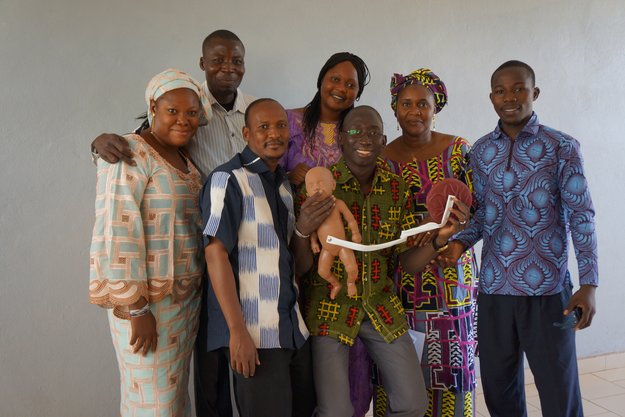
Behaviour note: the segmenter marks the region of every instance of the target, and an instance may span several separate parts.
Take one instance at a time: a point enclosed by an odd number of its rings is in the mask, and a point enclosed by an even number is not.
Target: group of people
[[[594,293],[598,279],[594,213],[576,139],[539,123],[532,106],[539,94],[532,68],[521,61],[508,61],[492,72],[490,97],[500,123],[472,147],[465,138],[434,131],[435,117],[447,104],[448,94],[444,82],[427,68],[391,77],[391,102],[401,134],[388,144],[379,112],[368,106],[354,107],[369,80],[369,70],[361,58],[346,51],[332,55],[320,70],[315,97],[305,107],[286,111],[275,99],[254,99],[238,89],[245,72],[245,46],[233,32],[218,29],[203,40],[200,64],[207,81],[201,85],[182,71],[170,69],[153,77],[146,90],[147,119],[133,135],[102,134],[91,144],[98,171],[95,221],[90,259],[90,302],[109,308],[109,322],[121,375],[121,416],[190,416],[188,381],[192,352],[194,357],[196,411],[198,416],[233,416],[230,382],[232,373],[234,401],[240,416],[365,416],[373,399],[375,416],[474,416],[478,337],[484,394],[491,416],[526,416],[523,382],[523,352],[533,370],[544,416],[583,416],[576,363],[574,330],[589,327],[595,312]],[[447,177],[463,181],[474,193],[473,208],[456,201],[447,224],[388,249],[355,253],[358,266],[355,296],[349,296],[344,286],[338,293],[319,274],[309,238],[342,199],[357,221],[362,245],[381,243],[398,238],[401,232],[431,220],[424,201],[432,186]],[[306,191],[304,179],[308,169],[328,166],[336,183],[334,197]],[[568,231],[571,235],[580,270],[580,288],[575,294],[567,267]],[[347,283],[347,270],[337,257],[331,271],[343,283]],[[411,332],[424,334],[423,354],[419,360]],[[472,247],[480,240],[484,240],[480,275]]]

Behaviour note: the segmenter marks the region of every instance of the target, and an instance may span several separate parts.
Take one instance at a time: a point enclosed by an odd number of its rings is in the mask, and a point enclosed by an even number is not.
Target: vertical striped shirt
[[[244,125],[244,115],[248,105],[257,98],[244,94],[238,88],[236,98],[233,107],[230,111],[226,111],[222,105],[218,103],[204,81],[203,86],[204,92],[207,96],[213,112],[213,117],[207,125],[199,127],[194,137],[187,146],[187,150],[204,179],[218,166],[228,161],[235,155],[245,149],[246,143],[242,135],[242,129]]]
[[[295,220],[291,188],[284,172],[280,167],[272,173],[262,160],[247,147],[244,151],[213,171],[206,182],[201,197],[201,208],[204,227],[204,244],[208,244],[211,238],[217,238],[224,246],[228,253],[246,326],[258,349],[280,348],[293,349],[302,347],[309,334],[297,304],[298,291],[294,279],[293,257],[289,249],[289,243],[294,227]],[[229,333],[225,319],[209,281],[207,289],[207,351],[229,345]]]

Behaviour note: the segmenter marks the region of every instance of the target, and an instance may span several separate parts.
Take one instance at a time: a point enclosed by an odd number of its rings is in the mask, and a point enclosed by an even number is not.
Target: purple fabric
[[[371,371],[373,362],[369,356],[363,342],[357,337],[354,343],[350,349],[349,356],[349,369],[350,397],[354,410],[354,417],[364,417],[370,407],[373,391],[371,380]]]
[[[338,128],[336,123],[318,123],[313,140],[307,140],[304,135],[302,122],[303,118],[303,113],[298,110],[292,109],[287,111],[290,134],[290,139],[287,151],[280,161],[280,165],[288,172],[294,169],[298,164],[303,163],[310,167],[322,166],[328,167],[338,162],[341,156],[341,152],[336,141],[338,137]]]

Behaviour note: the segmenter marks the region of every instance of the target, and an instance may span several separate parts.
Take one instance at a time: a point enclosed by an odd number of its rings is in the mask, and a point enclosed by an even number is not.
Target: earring
[[[400,127],[398,123],[399,122],[395,122],[397,123],[397,131],[400,131]]]
[[[432,131],[436,131],[436,125],[435,127],[436,121],[436,117],[437,116],[433,115],[432,120],[431,129]]]

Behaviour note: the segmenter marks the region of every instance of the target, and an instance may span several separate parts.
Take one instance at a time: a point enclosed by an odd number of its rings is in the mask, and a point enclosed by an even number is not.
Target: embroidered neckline
[[[190,172],[185,172],[174,166],[161,155],[141,136],[136,134],[130,135],[135,138],[145,146],[152,157],[156,159],[161,162],[176,173],[180,178],[186,181],[201,181],[199,172],[193,163],[184,153],[180,152],[179,153],[185,161]]]

